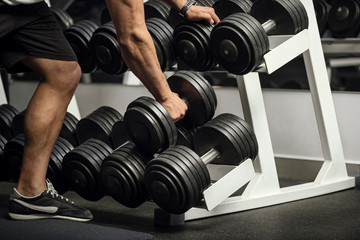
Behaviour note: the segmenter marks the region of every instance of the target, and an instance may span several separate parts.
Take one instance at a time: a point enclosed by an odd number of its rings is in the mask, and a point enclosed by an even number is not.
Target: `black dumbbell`
[[[76,23],[63,32],[66,38],[73,50],[77,58],[79,64],[83,73],[90,73],[96,70],[96,66],[91,54],[90,48],[89,44],[93,33],[98,27],[95,23],[89,20],[83,20]]]
[[[258,0],[253,3],[250,13],[251,15],[243,13],[236,13],[229,16],[215,26],[211,34],[210,41],[210,45],[214,55],[220,66],[232,73],[241,75],[253,71],[263,60],[263,55],[269,51],[269,40],[267,35],[293,35],[308,27],[308,20],[305,8],[299,0],[288,1],[286,0]]]
[[[175,144],[177,140],[176,126],[169,114],[161,104],[149,97],[140,97],[128,105],[127,110],[124,115],[124,123],[130,137],[135,144],[143,151],[149,154],[153,154],[161,151]],[[215,93],[211,85],[199,73],[186,71],[178,71],[168,78],[168,82],[173,92],[178,93],[180,98],[182,98],[189,108],[183,120],[194,126],[200,126],[212,118],[215,112],[217,102]]]
[[[116,149],[102,161],[101,173],[102,181],[108,195],[126,207],[134,208],[139,206],[146,201],[149,200],[149,196],[145,188],[143,181],[145,166],[153,157],[142,154],[133,142],[128,141]]]
[[[125,72],[128,68],[122,58],[120,47],[119,43],[118,43],[116,30],[114,24],[110,21],[95,30],[90,41],[90,51],[97,67],[106,73],[113,74],[120,74]]]
[[[249,13],[252,5],[252,1],[248,0],[219,0],[214,3],[212,7],[214,8],[215,12],[219,18],[221,20],[227,17],[232,14],[241,12],[245,13]]]
[[[60,8],[55,7],[51,7],[51,10],[60,26],[62,30],[63,31],[64,31],[70,27],[74,24],[74,22],[72,18],[67,12]]]
[[[75,133],[79,144],[83,143],[91,138],[98,139],[105,143],[114,149],[114,145],[112,141],[112,129],[116,122],[122,121],[123,117],[117,110],[111,107],[107,106],[101,106],[92,112],[84,118],[80,119],[77,124]]]
[[[332,3],[328,18],[328,26],[332,33],[334,37],[342,38],[347,37],[355,37],[359,34],[360,30],[360,0],[337,0]]]
[[[146,25],[149,32],[152,37],[155,47],[157,55],[162,71],[167,71],[171,69],[176,63],[176,56],[174,48],[173,39],[173,34],[174,30],[167,22],[161,19],[157,18],[147,18],[146,21]]]
[[[258,147],[256,137],[251,127],[243,120],[237,116],[232,114],[221,114],[203,125],[196,132],[194,136],[194,151],[184,146],[173,146],[164,151],[146,165],[144,181],[147,190],[153,200],[160,208],[171,213],[177,214],[181,214],[195,206],[201,201],[203,191],[210,186],[211,182],[210,175],[206,165],[209,163],[213,163],[237,165],[249,158],[253,160],[257,157],[258,151]]]
[[[96,201],[105,196],[105,192],[101,178],[101,168],[102,162],[109,154],[113,152],[112,148],[100,140],[91,138],[78,146],[64,156],[62,165],[64,177],[68,186],[86,200],[92,201]]]
[[[162,0],[149,0],[145,2],[144,1],[144,5],[145,19],[152,18],[158,18],[168,22],[171,6],[164,1]]]
[[[314,0],[314,2],[313,2],[318,26],[319,32],[321,37],[325,31],[327,27],[327,23],[329,15],[330,9],[331,9],[331,5],[324,0]]]
[[[9,104],[3,104],[1,105],[0,106],[0,134],[8,140],[12,139],[15,136],[12,129],[12,122],[15,116],[19,114],[19,112],[16,108]]]

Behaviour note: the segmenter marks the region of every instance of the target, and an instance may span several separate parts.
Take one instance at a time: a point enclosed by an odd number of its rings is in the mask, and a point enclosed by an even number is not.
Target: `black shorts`
[[[33,4],[26,4],[13,6],[5,5],[0,0],[0,61],[9,73],[23,72],[28,70],[20,61],[30,56],[56,60],[71,61],[78,61],[71,47],[64,36],[62,31],[55,17],[45,2],[41,2]]]

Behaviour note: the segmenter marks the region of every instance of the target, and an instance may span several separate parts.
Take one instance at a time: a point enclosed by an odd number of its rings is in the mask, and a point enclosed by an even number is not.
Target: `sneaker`
[[[90,221],[93,217],[90,211],[86,209],[77,206],[66,198],[58,194],[49,180],[46,180],[47,187],[48,189],[44,191],[39,195],[34,197],[24,197],[14,188],[12,193],[10,197],[9,208],[9,214],[10,218],[17,220],[30,220],[50,218],[65,219],[85,222]]]

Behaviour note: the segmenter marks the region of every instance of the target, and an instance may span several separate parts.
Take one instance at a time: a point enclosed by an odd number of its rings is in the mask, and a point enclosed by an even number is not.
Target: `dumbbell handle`
[[[214,148],[211,149],[203,155],[201,157],[202,160],[205,164],[206,165],[215,159],[220,156],[220,152]]]
[[[271,19],[268,20],[262,24],[262,26],[264,29],[266,33],[270,32],[271,30],[276,29],[277,25],[275,21]]]

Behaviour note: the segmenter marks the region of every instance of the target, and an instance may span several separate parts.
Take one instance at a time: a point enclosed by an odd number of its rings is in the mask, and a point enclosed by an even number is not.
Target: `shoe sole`
[[[92,219],[87,219],[71,217],[67,216],[55,215],[45,215],[39,214],[25,215],[19,214],[9,213],[9,217],[14,220],[30,220],[49,219],[59,219],[76,221],[81,222],[87,222],[91,220]]]

